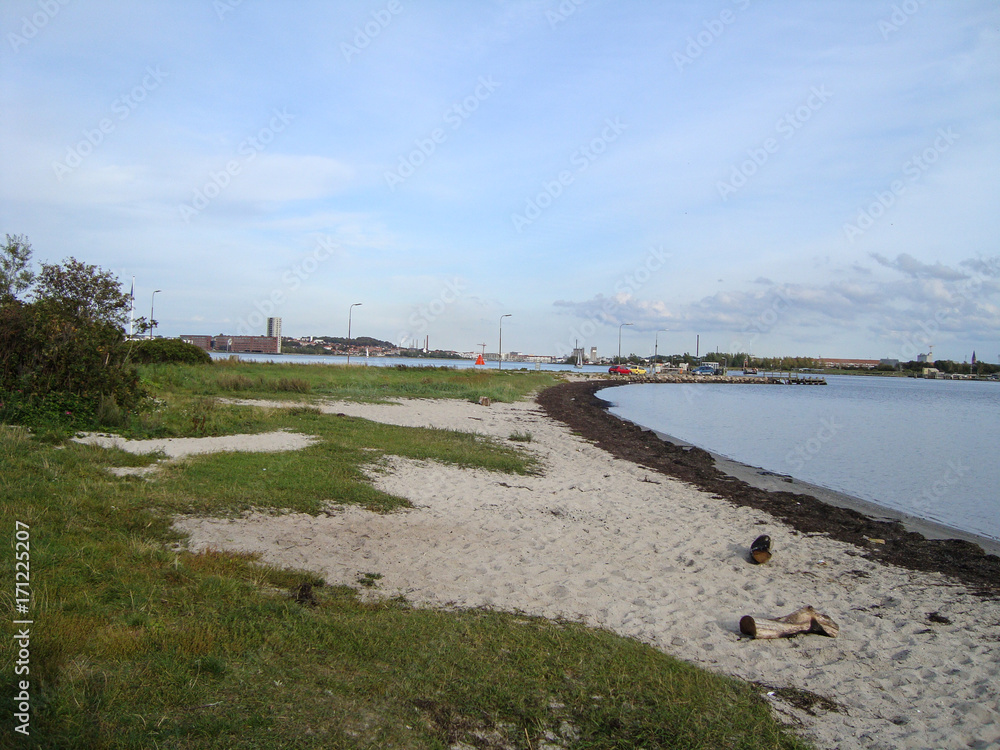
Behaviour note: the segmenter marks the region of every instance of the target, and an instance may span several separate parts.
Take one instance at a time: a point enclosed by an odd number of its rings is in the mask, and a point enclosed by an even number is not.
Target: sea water
[[[858,498],[979,535],[1000,538],[1000,382],[927,380],[899,377],[827,376],[827,386],[704,383],[631,385],[601,390],[597,395],[613,404],[613,414],[740,462],[839,491]]]

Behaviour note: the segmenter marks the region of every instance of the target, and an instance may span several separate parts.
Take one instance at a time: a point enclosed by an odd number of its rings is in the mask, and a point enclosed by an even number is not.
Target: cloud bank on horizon
[[[282,316],[285,335],[344,335],[353,302],[353,334],[465,351],[496,347],[499,318],[504,314],[504,349],[564,355],[576,343],[611,353],[624,322],[622,349],[643,355],[694,350],[748,350],[754,353],[912,359],[932,345],[939,359],[1000,359],[1000,7],[992,0],[932,4],[923,0],[836,4],[726,0],[656,4],[582,0],[528,0],[484,3],[219,0],[78,3],[67,0],[9,0],[0,11],[0,232],[28,235],[41,262],[75,256],[135,280],[138,309],[155,290],[159,334],[262,332],[267,315]]]

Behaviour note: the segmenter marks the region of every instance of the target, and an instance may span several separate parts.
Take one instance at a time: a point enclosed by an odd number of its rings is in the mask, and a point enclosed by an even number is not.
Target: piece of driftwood
[[[769,639],[794,636],[799,633],[814,633],[821,634],[831,637],[837,637],[840,628],[829,616],[818,612],[811,606],[805,606],[785,616],[773,619],[757,618],[748,615],[741,618],[740,623],[741,632],[756,639]]]
[[[752,542],[750,549],[750,557],[752,561],[758,564],[766,563],[771,557],[771,541],[769,535],[761,535]]]

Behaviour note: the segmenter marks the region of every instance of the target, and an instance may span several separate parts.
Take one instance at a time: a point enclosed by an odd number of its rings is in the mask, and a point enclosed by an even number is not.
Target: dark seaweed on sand
[[[980,596],[1000,597],[1000,556],[986,554],[977,544],[962,540],[928,540],[920,534],[907,531],[899,521],[880,521],[869,518],[855,510],[831,506],[809,495],[761,490],[725,474],[717,468],[711,455],[702,449],[665,442],[652,432],[619,419],[607,412],[607,403],[595,397],[598,390],[620,384],[612,382],[580,382],[557,385],[541,392],[536,400],[548,415],[566,424],[579,434],[615,456],[689,483],[738,505],[761,509],[803,533],[824,533],[832,538],[856,545],[862,557],[918,571],[941,573],[956,579]],[[885,544],[872,544],[869,539],[883,539]]]

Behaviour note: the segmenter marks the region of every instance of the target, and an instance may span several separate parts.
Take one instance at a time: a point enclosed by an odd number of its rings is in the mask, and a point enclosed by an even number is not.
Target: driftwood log
[[[750,557],[752,561],[758,564],[766,563],[771,557],[771,541],[769,535],[761,535],[754,540],[750,548]]]
[[[837,637],[840,627],[828,616],[818,612],[811,606],[805,606],[788,615],[774,619],[756,618],[748,615],[741,618],[740,623],[741,632],[756,639],[769,639],[794,636],[799,633],[816,633],[832,637]]]

